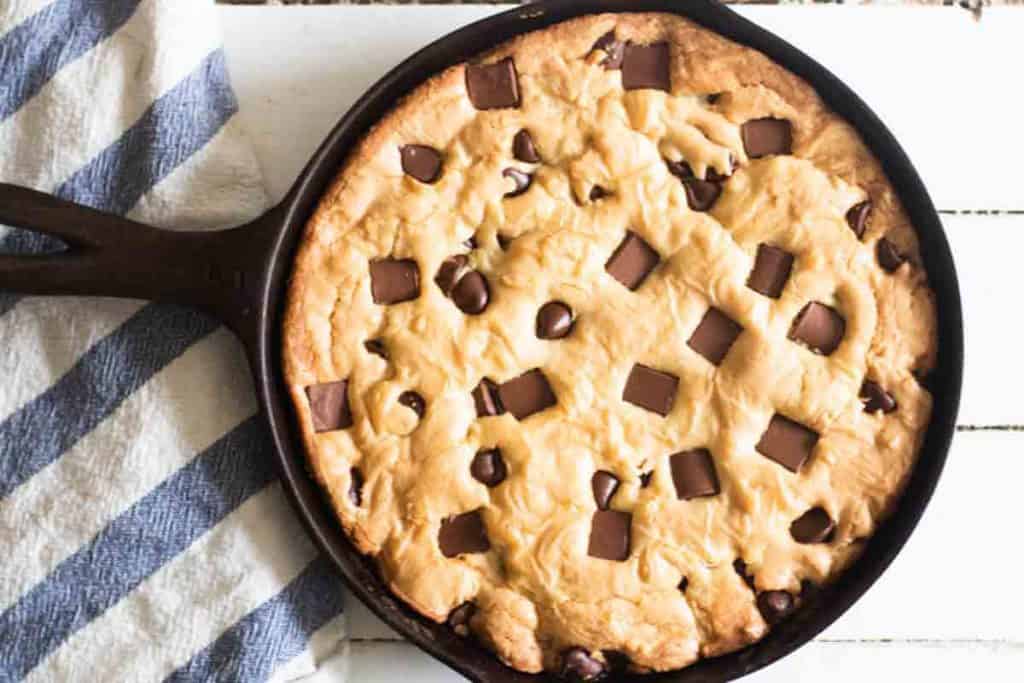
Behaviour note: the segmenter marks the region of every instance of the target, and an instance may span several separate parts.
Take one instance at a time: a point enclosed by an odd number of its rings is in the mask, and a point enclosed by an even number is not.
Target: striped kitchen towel
[[[19,297],[6,292],[0,298],[0,681],[285,681],[312,674],[317,662],[344,645],[340,579],[317,553],[288,507],[272,464],[269,440],[257,408],[242,349],[230,333],[206,316],[180,307],[132,301]],[[179,228],[217,228],[244,222],[265,210],[267,201],[258,166],[239,124],[212,0],[0,0],[0,178],[153,224]],[[24,253],[50,249],[53,240],[0,227],[0,251]]]

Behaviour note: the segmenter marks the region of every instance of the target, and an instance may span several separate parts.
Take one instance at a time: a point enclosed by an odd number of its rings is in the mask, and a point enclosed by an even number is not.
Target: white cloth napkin
[[[134,301],[18,297],[0,294],[0,681],[233,681],[292,680],[314,672],[317,662],[341,646],[344,628],[340,579],[318,554],[287,506],[273,467],[268,437],[257,408],[242,349],[232,335],[213,320],[185,308]],[[156,225],[203,230],[240,224],[264,211],[267,201],[258,165],[237,120],[213,0],[0,0],[0,181],[25,185]],[[52,240],[0,227],[0,253],[51,249]]]

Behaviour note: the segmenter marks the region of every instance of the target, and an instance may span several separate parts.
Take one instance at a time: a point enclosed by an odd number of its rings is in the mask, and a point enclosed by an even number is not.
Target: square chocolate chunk
[[[624,561],[629,558],[631,541],[631,513],[612,510],[598,510],[593,515],[588,547],[588,555],[595,558],[615,561]]]
[[[838,347],[845,333],[845,320],[834,308],[817,302],[810,302],[802,309],[794,320],[788,336],[792,340],[801,343],[816,353],[827,356],[834,352]]]
[[[660,260],[659,254],[644,240],[638,235],[631,231],[627,231],[626,235],[606,263],[605,268],[609,274],[629,289],[634,291],[641,285],[648,275],[658,264]]]
[[[347,396],[347,380],[342,380],[306,386],[306,392],[309,403],[314,430],[317,433],[349,428],[353,423]]]
[[[520,99],[516,72],[513,59],[507,57],[495,63],[489,64],[466,65],[465,78],[468,95],[475,108],[481,110],[518,107]]]
[[[555,405],[557,400],[543,372],[539,369],[533,369],[519,376],[500,385],[498,389],[500,404],[518,420],[522,420],[536,413]]]
[[[819,438],[819,433],[780,414],[775,414],[772,418],[756,447],[758,452],[795,473],[811,455]]]
[[[670,50],[667,42],[661,42],[648,45],[642,45],[631,43],[626,44],[623,57],[622,68],[622,83],[625,90],[638,89],[655,89],[668,92],[671,88],[670,67]]]
[[[670,412],[677,392],[678,382],[677,376],[636,363],[633,367],[627,380],[622,396],[623,400],[655,413],[665,416]]]
[[[716,308],[712,307],[705,314],[692,335],[688,341],[690,347],[714,365],[718,367],[724,359],[732,345],[743,329],[740,325]]]
[[[754,267],[747,281],[747,286],[751,289],[770,298],[778,299],[790,276],[794,260],[793,255],[779,248],[766,244],[760,244],[756,254]]]
[[[670,466],[673,480],[678,498],[687,500],[698,497],[711,496],[718,494],[720,490],[718,478],[710,452],[704,448],[681,452],[670,456]]]
[[[444,556],[450,558],[463,554],[487,552],[491,548],[483,520],[479,510],[475,510],[447,518],[442,521],[438,537],[439,548]]]
[[[385,258],[371,261],[369,266],[371,281],[371,292],[374,303],[388,305],[416,299],[420,294],[419,271],[417,261],[410,259],[404,259]]]

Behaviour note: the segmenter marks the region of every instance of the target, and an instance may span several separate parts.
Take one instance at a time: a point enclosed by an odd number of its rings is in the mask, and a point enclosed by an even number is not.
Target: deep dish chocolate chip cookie
[[[353,152],[309,223],[294,266],[284,330],[284,367],[313,470],[357,547],[373,557],[394,592],[423,614],[481,642],[512,667],[592,680],[622,668],[638,671],[674,669],[754,642],[800,605],[803,588],[836,578],[895,504],[915,460],[930,415],[931,397],[917,380],[931,369],[936,352],[935,311],[912,228],[879,164],[850,126],[828,110],[807,84],[763,56],[672,15],[610,14],[585,17],[518,38],[424,83],[376,126]]]

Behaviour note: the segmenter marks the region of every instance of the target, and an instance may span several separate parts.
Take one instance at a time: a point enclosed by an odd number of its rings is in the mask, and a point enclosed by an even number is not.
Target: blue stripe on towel
[[[49,575],[0,616],[0,641],[5,647],[3,674],[19,680],[71,636],[134,590],[137,586],[251,496],[269,484],[274,475],[269,438],[260,414],[249,418],[129,508],[81,549],[64,561]]]
[[[193,681],[251,682],[267,680],[276,668],[299,654],[306,646],[309,639],[318,629],[342,612],[342,591],[340,578],[328,560],[322,556],[309,564],[283,591],[248,614],[166,679],[167,683],[187,683]]]
[[[44,87],[58,71],[90,50],[111,35],[131,17],[142,0],[57,0],[0,37],[0,115],[0,122],[11,116]]]

